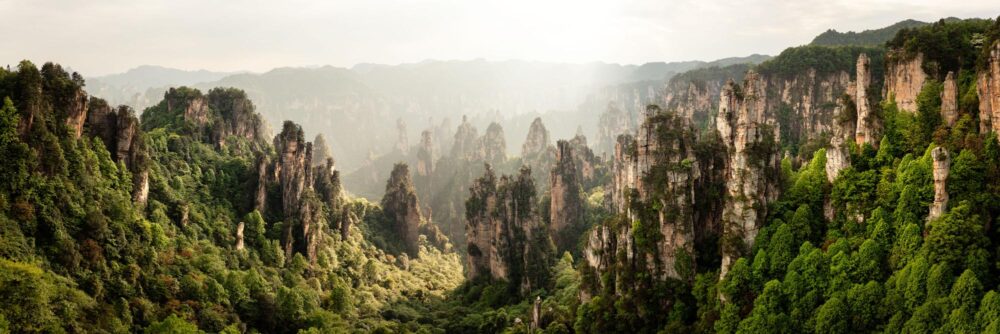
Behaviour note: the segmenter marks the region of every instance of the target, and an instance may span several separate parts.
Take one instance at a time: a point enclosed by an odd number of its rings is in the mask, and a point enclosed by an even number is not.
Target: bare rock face
[[[244,232],[245,224],[244,222],[240,222],[237,226],[236,233],[236,246],[235,246],[237,250],[243,250],[245,246],[244,245]]]
[[[386,186],[386,190],[381,202],[382,207],[387,217],[392,220],[397,234],[404,243],[406,252],[411,258],[418,256],[419,244],[419,230],[423,220],[416,192],[411,179],[407,164],[395,164]]]
[[[942,119],[946,125],[950,127],[955,125],[955,123],[958,119],[958,105],[957,101],[958,97],[958,87],[953,72],[949,71],[946,76],[945,80],[943,83],[943,88],[941,97],[942,103],[940,111],[941,113]]]
[[[640,173],[636,170],[638,165],[636,150],[636,141],[634,137],[628,134],[623,134],[618,136],[614,151],[614,155],[611,159],[611,185],[609,185],[606,195],[605,201],[611,212],[615,212],[629,214],[628,198],[632,189],[637,189],[637,184],[640,182],[639,177]]]
[[[287,216],[292,216],[297,213],[301,202],[302,192],[306,191],[309,167],[311,163],[311,146],[304,139],[304,135],[300,126],[290,121],[285,121],[282,132],[274,139],[274,146],[278,156],[274,170],[281,192],[281,210]]]
[[[839,174],[840,171],[850,166],[850,152],[847,143],[851,138],[852,131],[855,127],[855,113],[854,108],[848,96],[845,96],[837,102],[835,122],[833,134],[830,139],[829,147],[826,153],[826,161],[825,170],[828,181],[832,183]]]
[[[1000,41],[995,41],[990,50],[990,54],[985,67],[977,73],[977,90],[979,98],[979,108],[980,130],[983,134],[992,131],[996,133],[1000,133]]]
[[[105,144],[114,161],[123,162],[132,174],[133,187],[132,200],[140,207],[144,206],[148,198],[149,186],[148,165],[148,154],[141,136],[139,121],[130,107],[121,106],[114,110],[103,99],[91,98],[87,107],[82,109],[88,111],[81,131],[85,131],[88,135],[100,137]]]
[[[776,177],[780,172],[780,157],[777,147],[775,121],[774,117],[766,112],[766,83],[755,73],[751,72],[746,75],[743,85],[728,83],[721,93],[720,109],[716,121],[718,132],[728,153],[725,182],[725,203],[722,214],[723,234],[722,261],[720,277],[724,277],[733,261],[747,252],[751,247],[766,214],[767,205],[777,198],[779,189]]]
[[[901,51],[893,50],[887,56],[888,68],[885,80],[885,91],[884,96],[893,98],[899,110],[914,113],[917,109],[917,105],[916,100],[928,76],[924,71],[922,67],[923,61],[923,54],[919,53],[910,59],[904,56]]]
[[[89,102],[87,93],[82,89],[77,89],[74,92],[69,103],[67,113],[66,124],[72,131],[76,139],[79,138],[83,133],[84,124],[87,118]]]
[[[489,125],[489,126],[480,141],[480,152],[479,156],[486,162],[492,165],[497,165],[506,161],[506,143],[502,127],[498,123],[494,122]]]
[[[470,196],[466,203],[466,228],[468,256],[468,280],[475,280],[483,277],[505,280],[519,287],[523,293],[541,286],[547,279],[547,267],[552,259],[551,240],[543,220],[538,214],[535,204],[537,200],[535,189],[529,169],[523,168],[518,176],[503,176],[498,180],[491,167],[487,166],[485,175],[477,180],[470,189]]]
[[[551,184],[550,189],[551,193],[550,210],[550,230],[558,250],[566,250],[572,248],[574,237],[565,234],[579,232],[570,227],[577,224],[582,224],[584,210],[580,176],[581,172],[577,169],[577,165],[573,150],[569,142],[560,139],[557,144],[557,151],[555,167],[551,171],[550,180]]]
[[[856,70],[855,103],[857,111],[857,121],[855,129],[855,141],[857,145],[869,144],[875,147],[878,143],[876,131],[876,126],[868,90],[872,80],[870,60],[866,54],[863,53],[859,55],[856,66]]]
[[[932,156],[934,188],[934,201],[931,205],[928,220],[932,220],[941,216],[947,209],[948,204],[947,181],[950,169],[951,160],[948,151],[943,147],[936,147],[931,152]]]

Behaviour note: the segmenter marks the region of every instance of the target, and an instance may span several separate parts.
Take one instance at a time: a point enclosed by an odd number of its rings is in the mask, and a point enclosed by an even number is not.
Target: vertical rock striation
[[[582,173],[578,170],[574,152],[569,142],[560,139],[557,144],[557,150],[555,166],[551,171],[550,180],[551,184],[550,189],[551,193],[550,208],[550,231],[558,250],[570,250],[576,239],[573,234],[579,234],[578,225],[583,223],[584,208],[580,177]]]
[[[542,286],[548,279],[548,267],[552,258],[551,241],[546,226],[536,210],[536,191],[530,173],[530,169],[522,168],[518,176],[503,176],[498,180],[491,167],[487,166],[485,174],[470,187],[470,196],[466,203],[466,229],[468,257],[468,279],[473,280],[485,278],[503,280],[518,287],[520,291],[526,292]]]
[[[951,161],[948,151],[943,147],[937,147],[932,150],[932,167],[934,187],[934,200],[930,207],[928,220],[932,220],[937,218],[944,214],[947,209],[948,203],[947,180],[949,174]]]
[[[767,206],[778,197],[778,183],[776,178],[780,173],[780,159],[776,139],[775,118],[766,111],[766,83],[755,73],[749,72],[741,86],[731,82],[724,87],[721,95],[720,109],[716,120],[717,130],[728,153],[725,175],[725,203],[722,214],[723,234],[721,272],[719,277],[724,277],[733,261],[747,252],[752,246],[766,213]]]
[[[941,98],[942,103],[940,110],[942,119],[947,127],[953,127],[958,119],[958,86],[956,82],[954,72],[949,71],[946,76],[943,86]]]
[[[887,98],[891,97],[896,104],[899,110],[913,113],[917,111],[917,105],[916,100],[928,76],[924,71],[922,67],[924,55],[919,53],[912,57],[908,57],[900,50],[893,50],[887,56],[888,67],[885,82],[885,90],[883,95]]]
[[[855,143],[860,146],[867,144],[874,146],[878,144],[875,120],[868,91],[872,81],[870,60],[867,54],[863,53],[859,55],[856,65],[856,75],[854,91],[856,110],[857,108],[857,121],[855,129]]]
[[[990,49],[989,56],[986,62],[986,66],[977,72],[977,90],[979,98],[979,106],[980,132],[984,133],[991,132],[1000,133],[1000,41],[996,41]]]

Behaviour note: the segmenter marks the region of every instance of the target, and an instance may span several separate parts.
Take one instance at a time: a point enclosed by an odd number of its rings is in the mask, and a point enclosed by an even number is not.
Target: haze
[[[0,0],[0,12],[8,13],[0,23],[8,47],[0,49],[0,64],[15,64],[22,59],[49,60],[69,65],[88,76],[121,72],[146,63],[184,69],[206,69],[216,71],[265,71],[275,67],[324,65],[349,66],[360,63],[394,64],[432,59],[514,59],[578,63],[597,61],[633,64],[655,61],[706,60],[729,55],[776,54],[786,47],[808,43],[813,36],[829,28],[845,31],[884,26],[906,18],[929,21],[944,17],[990,17],[997,10],[995,1],[977,0],[958,2],[926,1],[779,1],[775,0],[729,1],[680,0],[676,1],[450,1],[446,0],[412,1],[126,1]]]

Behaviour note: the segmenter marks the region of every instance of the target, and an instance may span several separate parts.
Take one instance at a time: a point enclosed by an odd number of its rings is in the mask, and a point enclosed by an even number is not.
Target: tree
[[[144,330],[144,333],[149,334],[198,334],[203,332],[199,330],[197,326],[186,321],[180,318],[175,314],[172,314],[161,321],[152,324]]]
[[[849,331],[850,312],[847,304],[838,297],[832,297],[818,309],[816,317],[815,328],[815,333],[845,333]]]
[[[952,288],[949,297],[953,308],[960,308],[964,307],[970,310],[976,309],[981,298],[983,288],[981,283],[972,271],[967,269],[961,275]]]
[[[973,214],[969,202],[964,202],[953,208],[948,213],[930,223],[930,229],[924,245],[929,261],[933,263],[946,263],[954,267],[963,267],[967,254],[983,249],[988,242],[985,238],[982,224],[978,215]]]

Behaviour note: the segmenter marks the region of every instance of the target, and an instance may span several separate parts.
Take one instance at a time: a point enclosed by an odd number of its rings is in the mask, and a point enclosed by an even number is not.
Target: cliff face
[[[833,132],[830,138],[829,148],[826,152],[826,164],[825,169],[828,181],[832,183],[842,170],[850,166],[850,150],[847,144],[852,138],[852,134],[855,134],[856,119],[856,107],[851,101],[849,96],[845,95],[838,102],[835,112],[837,116],[834,119]]]
[[[990,50],[990,55],[986,63],[986,67],[977,72],[977,90],[979,98],[980,126],[980,131],[984,133],[992,131],[1000,134],[1000,41],[995,42]]]
[[[66,113],[66,123],[73,133],[76,138],[79,138],[83,133],[84,124],[87,118],[89,102],[87,93],[81,88],[79,89],[75,89],[70,99]]]
[[[382,207],[387,218],[391,219],[395,232],[403,242],[406,253],[411,257],[417,257],[419,248],[418,231],[423,221],[416,192],[413,185],[407,165],[403,164],[396,164],[387,182],[385,194],[381,201]]]
[[[942,104],[940,110],[943,122],[950,127],[954,126],[956,121],[958,120],[958,86],[956,82],[954,72],[949,71],[946,76],[943,86],[941,97]]]
[[[487,278],[504,280],[519,287],[520,291],[526,292],[540,286],[547,280],[548,265],[552,258],[551,242],[547,229],[536,208],[536,192],[529,169],[522,168],[518,176],[503,176],[498,180],[491,168],[487,168],[485,175],[477,180],[470,189],[470,196],[466,203],[466,232],[468,243],[468,278],[472,280]]]
[[[857,111],[857,123],[855,129],[855,142],[859,145],[869,144],[874,146],[878,144],[879,140],[877,137],[877,121],[873,115],[872,104],[868,91],[870,88],[872,80],[871,69],[871,63],[867,54],[861,54],[858,58],[856,65],[855,103]]]
[[[723,233],[722,260],[720,277],[724,277],[729,267],[735,259],[745,254],[751,247],[766,214],[767,205],[775,200],[778,194],[778,183],[776,178],[780,173],[780,157],[775,139],[778,135],[776,129],[774,116],[766,112],[765,96],[767,85],[756,73],[750,72],[741,86],[731,82],[722,90],[720,108],[716,122],[722,142],[728,153],[727,164],[725,170],[725,203],[722,215]]]
[[[885,82],[885,88],[883,94],[886,98],[892,97],[900,111],[916,112],[917,108],[916,99],[922,89],[925,82],[928,76],[924,71],[922,67],[923,61],[923,54],[918,54],[911,58],[906,57],[899,51],[889,52],[887,56],[888,67]]]

